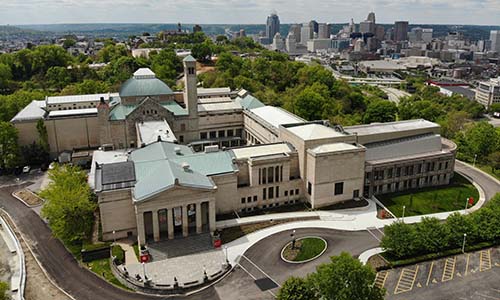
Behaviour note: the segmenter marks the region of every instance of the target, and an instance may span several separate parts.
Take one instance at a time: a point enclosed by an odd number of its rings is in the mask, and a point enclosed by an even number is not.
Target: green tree
[[[487,160],[492,169],[492,170],[494,173],[498,170],[500,170],[500,151],[496,151],[487,156],[489,157],[487,159]]]
[[[91,232],[93,221],[93,214],[97,206],[95,202],[91,201],[91,191],[86,181],[86,173],[77,167],[68,165],[66,166],[56,166],[53,170],[49,171],[49,177],[52,181],[47,188],[42,191],[40,195],[47,200],[42,209],[42,215],[46,218],[55,236],[66,242],[71,243],[82,241],[88,238]]]
[[[61,67],[57,66],[55,67],[50,67],[47,71],[45,77],[50,86],[59,89],[61,89],[68,85],[71,81],[71,76],[67,68],[65,67]]]
[[[415,243],[416,247],[415,247],[414,251],[421,253],[432,253],[440,251],[448,246],[448,239],[449,235],[448,228],[442,224],[439,219],[433,218],[423,217],[420,223],[415,224]]]
[[[308,300],[317,299],[317,298],[310,282],[305,279],[298,277],[289,277],[284,283],[280,289],[277,296],[277,300]]]
[[[20,153],[18,145],[18,134],[17,130],[11,123],[5,122],[0,121],[0,169],[8,168],[8,169],[16,167],[20,162]]]
[[[500,112],[500,103],[493,103],[490,107],[489,111],[492,112]]]
[[[351,299],[362,300],[380,300],[384,299],[384,291],[373,284],[376,275],[370,266],[364,265],[357,259],[344,251],[338,256],[331,257],[331,263],[322,264],[317,267],[316,272],[309,275],[307,280],[313,285],[318,299],[353,300]]]
[[[452,111],[447,114],[445,119],[440,122],[442,135],[448,138],[455,138],[456,134],[463,130],[469,118],[469,113],[462,111]]]
[[[398,258],[408,257],[414,253],[414,241],[416,237],[416,233],[415,228],[411,225],[398,221],[384,227],[384,236],[381,242],[381,247],[386,251]]]
[[[477,159],[484,162],[490,154],[498,150],[500,145],[500,132],[492,125],[484,121],[471,124],[464,132],[463,136],[458,137],[459,153],[467,159],[472,160],[475,155],[477,155]]]
[[[65,40],[64,40],[63,44],[63,48],[66,49],[67,49],[76,45],[76,41],[73,39],[67,39]]]
[[[321,94],[309,87],[307,87],[297,96],[294,102],[293,108],[293,112],[299,116],[307,120],[316,120],[321,119],[323,110],[326,100]]]
[[[104,93],[109,92],[110,87],[107,83],[100,81],[93,80],[87,79],[82,82],[67,86],[61,91],[61,95],[74,95],[91,94]]]
[[[0,64],[0,93],[4,92],[3,91],[8,89],[9,83],[13,78],[12,72],[9,66],[10,65],[8,65],[1,63]]]
[[[102,49],[97,53],[97,60],[100,62],[109,62],[117,60],[122,57],[127,56],[128,56],[128,51],[126,48],[126,46],[121,44],[117,45],[112,44],[108,44]]]
[[[67,67],[72,61],[72,57],[61,47],[53,45],[43,45],[37,47],[33,50],[31,54],[32,60],[32,66],[33,72],[42,75],[46,74],[46,73],[49,68],[58,66],[61,67]]]
[[[211,40],[207,39],[203,43],[195,44],[191,49],[192,54],[194,58],[201,61],[205,61],[210,60],[210,58],[212,54],[212,44]]]
[[[9,288],[9,284],[5,282],[1,281],[0,282],[0,300],[9,300],[10,298],[10,296],[8,294]]]
[[[444,226],[446,226],[448,234],[449,234],[447,238],[448,242],[447,243],[450,248],[457,248],[462,246],[463,240],[463,234],[465,233],[469,236],[469,240],[475,240],[471,227],[472,225],[469,220],[469,217],[456,212],[449,216],[446,221]]]
[[[380,101],[371,102],[367,107],[364,117],[364,123],[381,122],[391,122],[396,120],[397,106],[392,102],[385,100],[378,100]]]

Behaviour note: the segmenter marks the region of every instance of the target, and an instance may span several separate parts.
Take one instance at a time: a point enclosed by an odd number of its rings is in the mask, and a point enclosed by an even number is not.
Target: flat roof
[[[96,164],[107,164],[127,161],[128,157],[126,150],[110,151],[97,150],[93,152],[91,169],[88,178],[88,182],[91,188],[95,189],[95,184]]]
[[[441,87],[444,89],[453,92],[451,93],[459,94],[471,100],[474,100],[475,96],[475,91],[469,88],[468,88],[461,86],[444,86],[446,87]]]
[[[354,126],[344,127],[344,130],[352,134],[356,133],[360,136],[385,133],[404,131],[421,129],[430,128],[439,128],[438,124],[422,119],[417,119],[413,120],[399,121],[394,122],[380,123],[373,123],[365,125],[358,125]]]
[[[345,136],[345,134],[337,131],[330,127],[324,125],[312,123],[302,125],[289,127],[286,129],[294,134],[304,140],[310,140],[327,138]]]
[[[242,110],[242,108],[239,104],[232,101],[230,102],[224,102],[208,103],[204,103],[198,104],[198,112],[206,112],[221,111],[225,111],[232,110],[230,111],[238,110]]]
[[[162,141],[171,142],[176,142],[177,140],[170,126],[164,119],[160,121],[152,121],[140,122],[136,123],[139,132],[139,136],[141,143],[148,145],[157,141],[160,136]]]
[[[212,103],[218,103],[231,102],[235,102],[228,96],[219,96],[221,97],[203,98],[198,98],[198,102],[199,104]]]
[[[202,95],[202,96],[211,95],[224,94],[231,93],[231,89],[228,87],[224,87],[220,88],[199,88],[198,87],[197,92],[199,96]]]
[[[236,159],[242,159],[246,158],[263,156],[274,155],[279,154],[290,153],[294,151],[289,144],[285,143],[277,143],[275,144],[267,144],[236,148],[232,149],[233,154]]]
[[[67,104],[83,102],[96,102],[96,106],[98,104],[102,96],[103,98],[104,96],[105,101],[109,101],[110,97],[117,97],[120,95],[117,93],[103,93],[101,94],[97,94],[77,95],[59,96],[55,96],[47,97],[46,101],[48,105],[61,104]]]
[[[304,122],[305,120],[283,109],[277,107],[271,106],[264,106],[260,107],[249,110],[267,122],[275,128],[279,128],[280,125],[296,123]]]
[[[49,118],[64,117],[68,116],[87,115],[96,114],[98,113],[97,108],[89,108],[85,109],[76,109],[62,110],[50,111],[48,116]]]
[[[326,153],[337,152],[350,150],[354,150],[361,149],[359,148],[361,147],[346,143],[329,143],[331,144],[327,144],[321,145],[312,149],[310,149],[310,151],[317,154]]]

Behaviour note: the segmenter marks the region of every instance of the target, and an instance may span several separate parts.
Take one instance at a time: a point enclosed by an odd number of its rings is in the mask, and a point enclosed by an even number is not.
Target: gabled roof
[[[236,101],[237,102],[245,109],[249,110],[265,106],[265,104],[261,102],[261,101],[249,94],[246,97],[242,98],[237,98]]]
[[[46,111],[44,110],[45,106],[45,101],[40,101],[34,100],[19,112],[18,112],[14,118],[12,118],[11,122],[18,122],[35,120],[42,119],[45,117]]]
[[[185,62],[196,62],[196,60],[193,56],[189,55],[187,56],[182,60]]]
[[[109,115],[109,120],[123,120],[141,104],[125,105],[120,103],[113,107]],[[172,113],[176,116],[181,116],[188,115],[187,110],[183,108],[174,100],[163,102],[158,104],[163,107]]]

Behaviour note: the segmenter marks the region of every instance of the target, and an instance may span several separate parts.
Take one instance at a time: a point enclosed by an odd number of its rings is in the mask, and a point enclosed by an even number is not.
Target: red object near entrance
[[[471,204],[471,207],[474,203],[474,198],[473,197],[469,197],[469,202],[468,202],[470,206]]]
[[[214,248],[220,248],[222,244],[221,240],[220,239],[216,239],[214,242]]]
[[[147,263],[149,260],[149,255],[145,254],[144,254],[140,256],[140,262],[143,263]]]

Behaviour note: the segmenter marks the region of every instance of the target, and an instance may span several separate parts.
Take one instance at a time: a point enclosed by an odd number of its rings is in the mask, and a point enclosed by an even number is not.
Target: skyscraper
[[[312,19],[309,23],[309,27],[310,25],[313,29],[313,33],[318,33],[319,27],[319,25],[317,21],[313,20]]]
[[[311,23],[304,23],[302,26],[301,30],[301,34],[300,43],[303,45],[307,46],[307,42],[312,39],[314,35],[313,28],[310,24]]]
[[[292,24],[289,29],[289,33],[293,33],[293,36],[296,42],[299,43],[301,42],[300,37],[301,39],[301,24]]]
[[[375,23],[376,23],[375,14],[374,12],[370,12],[368,15],[367,20],[368,21]]]
[[[267,37],[269,41],[272,41],[276,33],[280,31],[280,21],[278,16],[276,13],[272,13],[267,19],[266,26],[266,39]]]
[[[331,28],[329,24],[324,23],[320,23],[318,27],[318,38],[321,39],[329,39],[331,34]]]
[[[404,41],[408,40],[408,25],[409,25],[408,21],[396,21],[394,27],[394,40],[397,41]]]
[[[494,52],[500,53],[500,30],[492,30],[494,31],[490,31],[491,50],[492,51],[496,51]]]

